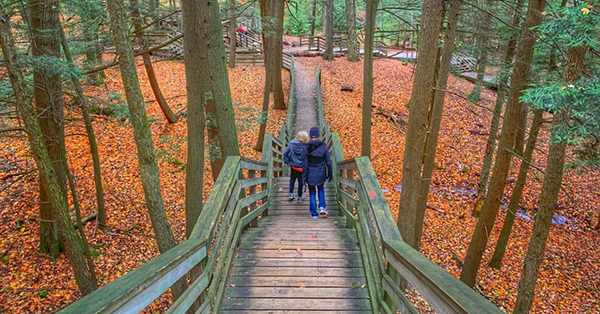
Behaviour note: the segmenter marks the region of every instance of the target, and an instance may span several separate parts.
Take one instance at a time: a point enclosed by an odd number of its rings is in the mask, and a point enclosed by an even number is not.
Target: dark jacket
[[[308,171],[306,175],[308,185],[316,186],[324,184],[327,179],[333,178],[331,161],[329,151],[327,146],[324,142],[318,141],[312,141],[308,143],[307,151],[308,153]]]
[[[307,164],[307,150],[306,145],[294,139],[290,143],[286,149],[284,153],[284,163],[291,166],[306,169],[308,165]]]

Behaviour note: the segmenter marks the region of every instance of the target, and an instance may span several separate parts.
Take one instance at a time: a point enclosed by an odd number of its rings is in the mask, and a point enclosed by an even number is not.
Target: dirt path
[[[300,131],[304,131],[308,132],[310,128],[317,125],[316,91],[316,72],[308,69],[297,58],[295,61],[296,87],[296,97],[297,105],[295,117],[295,129],[294,134]]]

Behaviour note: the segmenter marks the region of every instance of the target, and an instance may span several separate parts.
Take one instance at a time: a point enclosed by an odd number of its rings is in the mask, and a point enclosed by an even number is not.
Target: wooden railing
[[[336,190],[336,200],[340,214],[346,218],[346,227],[357,231],[373,313],[419,313],[400,287],[407,283],[418,292],[437,313],[460,313],[477,314],[503,313],[495,305],[436,264],[426,258],[418,251],[414,249],[403,241],[370,161],[366,156],[345,160],[339,137],[336,133],[331,133],[323,118],[322,91],[320,87],[320,69],[317,74],[317,94],[318,120],[323,140],[328,144],[333,161],[334,183]]]
[[[173,303],[166,313],[185,313],[195,304],[199,306],[196,313],[217,313],[220,307],[234,254],[243,230],[256,225],[256,219],[267,215],[274,178],[283,176],[283,152],[289,137],[284,130],[278,139],[268,134],[265,138],[261,163],[238,157],[228,157],[215,183],[192,232],[188,240],[70,305],[59,312],[63,314],[100,313],[137,313],[143,310],[176,282],[189,274],[193,280],[186,292]],[[288,129],[284,124],[282,130]]]

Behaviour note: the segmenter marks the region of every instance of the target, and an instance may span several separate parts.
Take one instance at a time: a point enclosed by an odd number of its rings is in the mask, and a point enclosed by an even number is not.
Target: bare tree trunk
[[[418,242],[417,235],[420,228],[418,224],[419,215],[417,211],[421,182],[422,158],[428,126],[428,121],[431,93],[434,82],[438,40],[443,17],[442,13],[444,5],[443,0],[424,0],[422,22],[423,27],[419,43],[419,61],[415,72],[415,76],[409,111],[409,115],[402,175],[402,194],[398,217],[402,217],[397,223],[405,242],[418,250]]]
[[[540,202],[533,227],[533,231],[523,266],[523,271],[519,285],[519,292],[513,314],[526,314],[531,310],[539,269],[544,259],[544,253],[554,214],[562,180],[567,146],[566,140],[550,142],[550,147],[548,151],[548,163],[540,197]],[[569,47],[563,78],[563,82],[568,83],[575,82],[581,78],[587,50],[586,46]],[[562,109],[554,115],[552,122],[552,130],[563,128],[569,123],[570,113],[568,109]]]
[[[229,35],[230,39],[229,44],[229,65],[228,63],[229,68],[235,68],[236,60],[237,33],[237,25],[235,8],[236,4],[236,0],[230,0],[230,16],[229,23],[230,31]]]
[[[364,156],[371,157],[371,126],[372,108],[373,86],[373,48],[376,13],[379,1],[380,0],[366,0],[366,12],[365,35],[363,75],[363,96],[362,119],[362,134],[361,155]]]
[[[34,72],[34,93],[35,103],[44,140],[61,190],[63,199],[67,200],[66,177],[66,172],[63,165],[64,155],[64,126],[61,78],[59,74],[50,73],[42,68]],[[31,15],[31,27],[33,34],[32,54],[36,57],[47,56],[60,58],[59,15],[58,0],[33,0],[29,3]],[[57,258],[60,251],[60,247],[56,222],[52,214],[49,191],[48,192],[40,177],[40,252],[49,254],[53,259]]]
[[[266,69],[268,62],[268,56],[269,40],[271,36],[270,32],[275,31],[271,26],[274,22],[272,21],[271,6],[271,0],[261,0],[259,1],[262,26],[263,48],[264,63]]]
[[[523,160],[521,163],[519,173],[508,208],[501,233],[491,260],[489,265],[493,268],[500,269],[515,219],[519,204],[525,185],[527,176],[541,125],[543,121],[543,110],[537,109],[535,113],[530,130],[526,149],[523,154]]]
[[[472,101],[477,102],[480,100],[480,95],[482,91],[484,78],[485,76],[485,71],[487,64],[488,45],[489,45],[488,39],[486,38],[487,34],[481,34],[478,39],[479,43],[479,55],[477,63],[477,74],[474,87],[471,92],[468,98]],[[482,32],[487,31],[487,26],[490,22],[490,18],[486,15],[483,16],[486,16],[484,23],[487,24],[478,31]]]
[[[106,224],[106,213],[104,201],[104,192],[102,184],[101,169],[97,144],[90,114],[89,104],[83,92],[83,89],[79,81],[74,76],[71,80],[81,109],[87,136],[88,138],[92,159],[97,205],[97,218],[99,226],[102,230]],[[61,26],[60,32],[61,42],[64,54],[67,61],[73,64],[73,59],[63,30]]]
[[[202,70],[199,74],[203,74],[202,79],[196,87],[200,89],[197,95],[204,95],[203,106],[205,111],[206,127],[208,138],[208,145],[213,180],[216,180],[227,157],[240,155],[238,140],[227,69],[225,48],[222,38],[218,2],[211,0],[202,0],[205,9],[197,14],[197,18],[204,22],[202,26],[195,26],[190,22],[194,28],[193,32],[199,32],[202,38],[193,40],[194,46],[189,45],[187,49],[199,51],[191,53],[197,57],[197,62]]]
[[[275,38],[273,42],[275,46],[273,52],[274,57],[273,76],[273,87],[274,109],[285,110],[286,106],[284,98],[282,75],[283,61],[283,46],[282,42],[283,30],[283,24],[285,4],[284,1],[273,1],[271,13],[273,16],[275,23]]]
[[[85,28],[83,35],[87,43],[92,45],[86,48],[85,55],[86,61],[90,68],[96,68],[102,64],[103,46],[102,42],[100,40],[100,23],[97,18],[104,15],[103,9],[99,1],[89,1],[88,4],[85,16],[82,16],[82,21]],[[106,76],[103,71],[98,71],[89,74],[89,83],[93,85],[99,86],[103,84]]]
[[[433,105],[426,144],[423,169],[421,176],[419,195],[417,206],[417,219],[415,235],[416,239],[416,246],[420,248],[420,242],[424,217],[432,175],[435,164],[435,158],[440,128],[441,121],[443,113],[445,93],[444,90],[446,89],[449,75],[454,43],[457,32],[458,17],[462,0],[452,0],[448,14],[448,24],[444,42],[442,57],[440,64],[438,77],[436,85],[436,89],[433,101]]]
[[[151,58],[149,54],[143,54],[142,57],[146,73],[155,98],[165,117],[169,123],[173,123],[177,122],[178,118],[172,111],[162,93],[154,71]],[[138,0],[130,0],[132,8],[132,16],[134,23],[134,28],[140,30],[135,34],[143,52],[149,48],[147,39],[144,35],[144,31],[142,28],[142,22],[140,13]]]
[[[185,196],[186,214],[186,236],[189,237],[202,211],[203,195],[204,155],[205,148],[204,139],[205,118],[204,109],[207,101],[215,101],[210,98],[205,98],[203,83],[206,79],[203,66],[206,65],[199,61],[207,56],[198,48],[206,46],[203,38],[204,32],[204,27],[197,18],[201,11],[200,2],[193,0],[182,0],[185,69],[187,92],[187,107],[188,159],[186,169],[186,192]]]
[[[70,263],[73,268],[75,279],[79,287],[80,292],[84,295],[89,294],[98,287],[95,279],[95,275],[87,263],[85,257],[85,242],[77,235],[68,212],[68,206],[65,194],[51,160],[38,119],[37,114],[31,101],[31,95],[21,69],[10,26],[10,18],[4,15],[5,10],[4,3],[0,1],[0,44],[6,65],[6,67],[15,96],[18,108],[25,125],[29,140],[31,150],[40,176],[41,182],[47,194],[47,198],[56,226],[65,246],[66,252]],[[46,13],[53,13],[57,19],[58,5],[53,10]],[[29,4],[40,5],[34,2]],[[54,25],[59,25],[58,20]],[[58,162],[64,163],[64,159]],[[41,7],[32,6],[37,9]]]
[[[519,100],[521,93],[525,88],[535,43],[537,39],[537,34],[532,28],[540,24],[545,1],[541,0],[530,0],[520,42],[516,52],[517,60],[515,64],[511,81],[509,95],[494,170],[487,195],[483,207],[482,214],[478,221],[469,247],[460,279],[468,285],[473,287],[488,240],[496,218],[503,194],[506,179],[510,166],[512,154],[508,151],[514,147],[515,140],[521,113],[522,105]]]
[[[326,8],[325,6],[326,13],[325,28],[326,46],[323,57],[324,60],[333,61],[334,58],[333,53],[333,48],[334,34],[333,30],[334,16],[334,11],[333,0],[326,0]]]
[[[357,43],[356,18],[356,13],[355,0],[346,0],[346,16],[348,37],[347,46],[348,51],[347,56],[348,61],[355,62],[359,61],[359,48]]]
[[[316,10],[317,12],[317,2],[320,0],[313,0],[312,3],[312,14],[310,20],[310,34],[311,36],[309,40],[309,47],[313,45],[313,38],[311,38],[315,36]]]
[[[546,244],[557,202],[563,175],[567,142],[563,140],[550,143],[548,159],[538,210],[535,221],[533,231],[524,263],[521,279],[519,283],[518,294],[514,310],[514,314],[525,314],[530,312],[534,297],[535,287],[540,267],[543,261]],[[563,75],[563,82],[568,83],[578,81],[581,77],[587,50],[586,46],[570,47],[567,53],[565,71]],[[561,109],[553,117],[552,130],[563,128],[569,123],[570,113],[569,109]]]
[[[269,106],[270,98],[270,88],[273,78],[272,74],[274,66],[274,62],[273,58],[267,58],[268,62],[265,65],[265,84],[263,98],[263,104],[261,114],[259,121],[260,125],[258,139],[254,150],[262,151],[265,136],[266,132],[266,127],[268,119]],[[273,32],[273,28],[275,27],[273,19],[269,19],[267,24],[263,24],[263,29],[267,28],[266,34],[269,34],[268,38],[271,43],[275,40],[275,32]],[[272,56],[274,52],[274,45],[269,45],[269,49],[266,53],[270,56]],[[276,1],[278,0],[272,0],[271,4]],[[271,7],[272,11],[274,9],[272,5]]]
[[[486,145],[486,149],[478,184],[477,197],[474,207],[473,214],[475,217],[479,217],[484,201],[488,183],[492,160],[496,146],[497,134],[499,129],[501,113],[506,100],[506,93],[508,89],[508,74],[499,76],[498,85],[497,97],[493,113],[491,126]],[[516,35],[511,37],[507,45],[505,57],[503,63],[505,69],[512,64],[517,44],[518,36]],[[524,0],[519,0],[516,5],[513,16],[512,25],[519,28],[521,19]]]
[[[146,202],[160,253],[164,253],[176,245],[166,213],[163,201],[160,183],[160,175],[153,143],[150,126],[144,105],[144,101],[139,84],[133,52],[129,38],[129,29],[122,0],[107,0],[110,19],[110,24],[118,56],[122,79],[132,123],[138,155],[140,174]],[[180,281],[173,286],[173,294],[175,299],[185,291],[186,285],[184,281]]]

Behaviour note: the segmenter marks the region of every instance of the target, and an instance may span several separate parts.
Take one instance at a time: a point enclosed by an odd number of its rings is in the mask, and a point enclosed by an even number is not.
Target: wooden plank
[[[198,298],[205,290],[208,286],[209,280],[207,273],[205,272],[191,284],[187,290],[177,299],[167,311],[166,314],[185,314]]]
[[[245,226],[253,220],[259,215],[263,213],[268,207],[269,206],[269,202],[267,201],[259,207],[253,210],[243,217],[242,216],[241,222],[242,226]]]
[[[504,313],[488,300],[436,264],[426,258],[403,241],[399,241],[392,243],[384,243],[385,247],[384,252],[389,264],[409,282],[438,313]]]
[[[345,235],[337,232],[333,232],[325,233],[322,231],[313,232],[297,233],[293,233],[286,231],[282,231],[280,230],[276,232],[269,232],[251,233],[248,231],[243,235],[250,237],[261,238],[259,239],[267,238],[272,240],[276,240],[285,241],[291,238],[297,239],[301,241],[317,240],[328,241],[357,241],[357,236],[354,234]]]
[[[228,156],[222,168],[222,171],[215,182],[208,198],[189,238],[192,239],[197,238],[208,242],[208,238],[212,238],[223,210],[226,205],[236,180],[238,179],[240,168],[240,156]]]
[[[383,277],[383,287],[387,294],[391,299],[395,307],[393,309],[395,313],[396,309],[402,313],[411,314],[418,314],[419,312],[403,293],[398,286],[394,281],[389,275],[385,274]]]
[[[351,187],[351,188],[356,189],[356,181],[354,180],[342,177],[339,177],[338,180],[340,184]]]
[[[268,196],[268,191],[264,190],[256,194],[251,195],[240,200],[239,199],[239,204],[241,208],[248,206],[251,204],[255,203],[255,202]]]
[[[330,251],[308,250],[297,251],[295,250],[266,250],[258,249],[248,250],[240,249],[237,257],[254,258],[337,258],[341,259],[354,258],[360,258],[360,251],[343,250],[337,251],[334,250]]]
[[[258,185],[261,184],[266,183],[268,182],[268,178],[264,177],[259,177],[261,178],[256,178],[242,179],[240,180],[242,188],[245,188]]]
[[[224,300],[222,308],[226,310],[309,310],[313,311],[318,310],[370,310],[370,305],[368,299],[322,299],[318,300],[314,299],[282,299],[266,298],[264,299],[228,299]]]
[[[329,267],[362,267],[362,261],[359,259],[288,259],[266,258],[237,258],[235,261],[235,266],[246,267],[256,266],[259,267],[322,267],[320,268]]]
[[[206,257],[206,244],[198,240],[188,240],[124,275],[79,300],[58,312],[63,314],[96,313],[111,313],[118,309],[124,313],[138,313],[162,294],[174,283]]]
[[[282,298],[293,299],[300,298],[329,299],[364,299],[368,296],[366,288],[316,288],[280,287],[230,287],[225,294],[225,298]]]
[[[315,277],[319,278],[328,277],[360,277],[364,276],[363,270],[359,268],[316,268],[312,267],[308,268],[294,267],[234,267],[233,276],[244,277]]]
[[[223,310],[219,313],[224,314],[305,314],[308,312],[301,310],[297,311],[281,310],[233,310]],[[318,311],[312,311],[309,313],[320,314],[372,314],[372,311],[363,311],[345,310],[341,311],[331,310],[322,310]]]
[[[243,242],[240,246],[240,248],[247,249],[286,249],[288,250],[300,248],[302,250],[357,250],[358,248],[356,244],[351,242],[339,242],[323,241],[319,243],[294,242],[290,243],[280,242]]]
[[[307,288],[316,287],[332,287],[349,288],[366,286],[366,281],[364,277],[326,277],[322,278],[290,277],[237,277],[233,276],[230,280],[230,286],[241,287],[247,286],[248,287],[299,287],[303,286]]]

